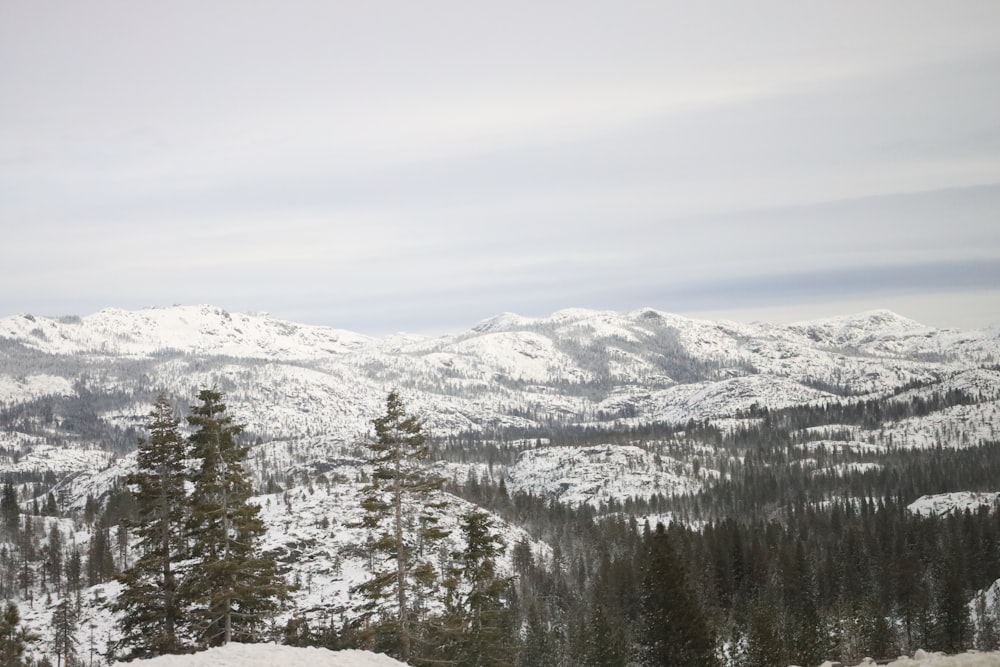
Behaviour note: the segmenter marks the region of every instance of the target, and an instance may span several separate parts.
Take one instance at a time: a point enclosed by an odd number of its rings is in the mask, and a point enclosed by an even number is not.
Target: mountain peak
[[[905,317],[887,309],[875,309],[847,315],[796,322],[792,325],[801,327],[816,326],[864,327],[889,328],[924,329],[928,327],[912,319]]]
[[[479,333],[490,333],[527,327],[536,323],[538,319],[522,316],[512,312],[504,312],[481,321],[472,327],[472,331]]]

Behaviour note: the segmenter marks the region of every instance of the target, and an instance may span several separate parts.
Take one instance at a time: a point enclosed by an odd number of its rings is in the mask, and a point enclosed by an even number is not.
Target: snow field
[[[929,653],[918,649],[913,657],[901,657],[887,664],[886,667],[997,667],[1000,663],[1000,652],[971,652],[955,655],[947,656],[942,653]],[[867,658],[855,667],[860,667],[877,664],[873,660]],[[840,663],[825,662],[819,667],[829,667]]]
[[[303,648],[269,644],[247,644],[231,643],[224,646],[189,655],[168,655],[150,659],[115,663],[116,667],[134,666],[153,667],[272,667],[279,665],[283,667],[398,667],[406,665],[383,654],[354,650],[330,651],[326,649],[311,647]]]

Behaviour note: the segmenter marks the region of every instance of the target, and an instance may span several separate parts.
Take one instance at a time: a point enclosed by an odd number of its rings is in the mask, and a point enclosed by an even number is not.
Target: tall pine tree
[[[227,416],[221,393],[213,389],[204,389],[199,394],[200,405],[194,406],[188,420],[193,430],[190,437],[191,453],[199,464],[192,476],[193,485],[187,529],[191,545],[192,566],[181,588],[186,600],[192,604],[190,619],[199,645],[214,646],[234,641],[251,642],[260,641],[260,630],[288,596],[287,587],[278,574],[273,560],[262,557],[259,542],[266,529],[259,515],[260,507],[248,501],[252,493],[252,483],[244,465],[248,449],[236,438],[243,429]]]
[[[511,606],[513,588],[511,579],[499,576],[496,569],[496,561],[504,551],[503,542],[493,530],[494,522],[488,514],[474,509],[462,516],[461,529],[466,541],[466,549],[459,554],[458,572],[467,589],[464,602],[465,631],[459,643],[458,664],[474,667],[499,667],[513,663],[514,616]]]
[[[658,524],[655,531],[649,536],[641,592],[641,619],[638,638],[641,647],[640,664],[650,667],[681,665],[688,667],[716,667],[715,642],[710,625],[701,605],[687,579],[687,568],[677,553],[663,524]]]
[[[112,608],[120,613],[121,645],[127,648],[127,658],[143,658],[179,652],[185,647],[179,633],[184,612],[184,601],[179,597],[180,563],[187,557],[184,530],[188,516],[185,492],[187,447],[178,429],[179,421],[166,397],[161,394],[156,400],[147,424],[149,438],[140,441],[137,456],[137,471],[126,480],[134,488],[137,510],[136,532],[140,555],[131,568],[118,577],[124,588]]]
[[[76,636],[78,628],[78,613],[75,606],[67,596],[57,605],[53,614],[51,624],[52,632],[50,645],[56,656],[56,667],[68,666],[76,663],[79,641]]]
[[[371,482],[364,488],[362,506],[365,513],[361,524],[372,532],[373,577],[356,589],[366,598],[363,609],[373,635],[389,635],[393,639],[384,648],[408,662],[419,622],[417,611],[421,605],[417,592],[431,583],[436,575],[432,562],[435,555],[434,544],[448,534],[438,526],[438,510],[443,506],[434,496],[443,486],[443,478],[428,471],[424,463],[430,454],[420,420],[407,414],[398,393],[392,392],[387,397],[385,414],[374,420],[375,439],[367,443],[369,454],[368,461],[372,465]]]
[[[30,631],[22,624],[19,609],[13,601],[8,600],[2,614],[0,614],[0,664],[4,667],[21,667],[30,663],[24,658],[28,645],[39,640],[39,636]]]

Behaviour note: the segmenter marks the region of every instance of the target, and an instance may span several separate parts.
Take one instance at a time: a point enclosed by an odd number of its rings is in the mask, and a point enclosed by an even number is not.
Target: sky
[[[373,334],[458,332],[503,311],[538,317],[569,306],[628,311],[645,306],[696,317],[792,321],[886,307],[930,325],[969,328],[1000,322],[1000,2],[768,2],[592,1],[228,0],[139,3],[129,0],[0,0],[0,314],[83,315],[105,308],[206,304]]]

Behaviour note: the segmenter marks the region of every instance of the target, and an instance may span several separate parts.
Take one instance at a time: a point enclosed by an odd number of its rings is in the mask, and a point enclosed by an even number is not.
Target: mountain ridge
[[[527,426],[551,420],[581,423],[598,422],[597,413],[630,414],[642,422],[733,416],[735,403],[726,408],[728,397],[739,397],[739,407],[830,400],[847,395],[888,395],[901,385],[935,383],[1000,361],[1000,331],[935,329],[884,310],[786,325],[697,320],[646,308],[623,313],[568,308],[541,319],[504,313],[462,332],[432,338],[407,335],[374,338],[339,329],[278,320],[268,315],[232,313],[213,306],[175,306],[134,311],[106,309],[84,317],[44,318],[21,314],[0,319],[0,402],[72,394],[81,377],[96,387],[127,392],[154,385],[182,396],[193,386],[219,385],[237,390],[230,400],[246,408],[253,429],[291,436],[326,431],[355,432],[389,389],[401,388],[441,433],[497,426]],[[288,418],[269,419],[265,403],[290,413]],[[267,422],[289,423],[292,430],[261,427]]]

